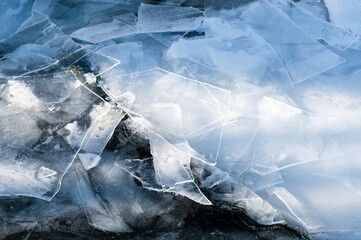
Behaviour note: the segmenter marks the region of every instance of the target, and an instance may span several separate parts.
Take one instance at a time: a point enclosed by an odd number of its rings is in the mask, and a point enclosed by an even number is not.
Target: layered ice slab
[[[85,137],[99,116],[107,112],[110,106],[87,88],[71,73],[63,72],[29,77],[1,79],[1,116],[0,120],[1,142],[1,159],[0,196],[29,196],[49,200],[59,191],[62,178],[73,161],[82,145],[78,146],[70,145],[67,139],[74,135]]]

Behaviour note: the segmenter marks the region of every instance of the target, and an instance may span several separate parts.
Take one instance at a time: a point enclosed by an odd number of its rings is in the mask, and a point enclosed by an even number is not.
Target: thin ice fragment
[[[121,109],[111,108],[110,110],[96,120],[86,135],[83,139],[80,151],[78,152],[78,156],[82,162],[86,170],[88,170],[97,166],[100,160],[100,156],[104,149],[106,145],[112,136],[115,129],[119,123],[123,118],[125,114]]]
[[[103,41],[110,40],[116,38],[134,34],[136,33],[135,22],[136,24],[136,15],[129,13],[113,17],[110,22],[102,22],[95,25],[85,27],[78,30],[72,33],[71,36],[81,40],[87,41],[93,43],[98,43]]]
[[[37,177],[39,180],[45,178],[47,178],[53,176],[57,174],[57,172],[45,167],[41,166],[38,172]]]
[[[142,3],[139,8],[138,13],[138,18],[137,27],[139,31],[143,33],[156,32],[184,32],[196,30],[200,25],[203,18],[203,13],[199,10],[195,8],[189,7],[170,6],[164,5],[154,5],[146,4]]]

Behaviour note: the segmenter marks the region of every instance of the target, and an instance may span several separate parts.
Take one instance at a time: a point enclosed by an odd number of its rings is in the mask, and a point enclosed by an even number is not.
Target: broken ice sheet
[[[206,44],[213,63],[218,69],[230,75],[240,81],[247,81],[262,87],[274,89],[288,88],[292,86],[291,80],[282,62],[274,48],[251,28],[238,19],[225,21],[222,16],[217,18],[207,18],[204,23],[204,29],[207,39]]]
[[[125,1],[117,2],[98,0],[93,1],[81,0],[76,2],[72,2],[57,0],[35,0],[32,10],[42,13],[48,16],[50,20],[56,24],[60,29],[68,34],[81,28],[95,23],[104,22],[108,19],[120,13],[136,13],[139,3],[138,1]]]
[[[159,129],[164,131],[171,135],[186,139],[187,140],[196,136],[201,136],[216,128],[221,127],[229,111],[229,99],[223,94],[224,90],[216,90],[216,87],[157,68],[142,72],[124,75],[118,75],[116,69],[106,72],[102,77],[100,85],[109,96],[120,105],[120,107],[128,113],[134,116],[139,112],[141,116],[142,108],[147,109],[153,103],[174,103],[178,104],[181,110],[181,122],[184,130],[182,134],[178,133],[179,129],[173,128],[163,129],[164,125],[158,125]],[[212,159],[208,159],[199,155],[195,157],[207,162],[212,163],[216,163],[216,154],[214,154]],[[172,122],[167,123],[166,117],[163,124],[172,124]],[[214,146],[214,149],[218,149],[218,144]],[[218,95],[222,97],[217,100]],[[228,93],[226,96],[231,97]]]
[[[80,48],[70,38],[66,36],[44,15],[33,11],[32,14],[20,27],[15,33],[0,42],[0,51],[4,54],[0,61],[0,76],[15,75],[20,75],[25,74],[31,71],[38,70],[47,66],[53,65],[60,61],[56,58],[59,56],[61,50],[65,52],[74,52]]]
[[[310,35],[317,40],[321,39],[325,41],[330,45],[335,47],[341,50],[344,50],[349,47],[352,43],[358,39],[358,36],[346,30],[340,28],[325,21],[313,16],[311,13],[291,1],[276,0],[269,1],[281,10],[294,22],[301,28]]]
[[[151,132],[149,134],[152,158],[144,159],[129,159],[116,163],[117,166],[121,167],[142,182],[143,187],[156,191],[171,192],[176,193],[189,198],[192,200],[205,205],[211,205],[210,201],[206,198],[195,183],[191,172],[190,165],[191,158],[188,154],[178,150],[159,135]]]
[[[1,11],[0,21],[2,24],[2,30],[0,34],[0,40],[7,37],[16,31],[23,21],[29,17],[31,12],[30,10],[32,6],[32,1],[20,1],[16,2],[9,0],[5,0],[0,3],[0,13]]]
[[[0,60],[0,76],[22,76],[34,74],[49,73],[67,70],[76,74],[81,74],[90,69],[96,74],[111,68],[115,65],[119,64],[118,60],[103,55],[72,41],[70,37],[64,34],[56,25],[51,22],[47,16],[37,12],[32,12],[32,14],[20,27],[15,33],[0,42],[0,51],[4,54]]]
[[[137,27],[140,33],[161,32],[182,32],[193,31],[197,29],[200,25],[203,18],[203,12],[195,8],[189,7],[184,7],[164,5],[154,5],[146,4],[142,3],[138,10],[138,18]]]
[[[321,73],[338,65],[344,61],[344,59],[330,51],[306,34],[294,23],[278,9],[266,0],[260,0],[249,5],[244,9],[240,9],[240,18],[248,24],[268,42],[272,45],[284,64],[294,84],[307,80],[311,77]],[[268,18],[264,18],[264,16],[269,16]]]
[[[0,125],[1,138],[0,139],[1,153],[0,196],[15,196],[24,195],[49,200],[58,192],[64,175],[75,157],[77,149],[73,149],[63,137],[59,135],[59,131],[64,133],[63,127],[73,123],[79,126],[76,135],[84,136],[97,117],[105,113],[109,108],[105,102],[82,85],[73,74],[65,72],[12,79],[2,79],[0,89],[1,102]],[[43,178],[43,174],[38,178],[39,170],[50,169],[58,174]],[[68,129],[64,134],[75,134],[72,129]]]

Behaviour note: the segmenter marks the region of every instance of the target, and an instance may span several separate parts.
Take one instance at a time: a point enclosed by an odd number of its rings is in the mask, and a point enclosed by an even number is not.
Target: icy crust
[[[333,0],[325,0],[325,4],[328,10],[330,17],[330,21],[336,25],[343,28],[351,31],[356,34],[360,34],[361,33],[361,29],[359,23],[361,19],[361,15],[359,11],[358,10],[361,6],[360,2],[356,0],[349,0],[340,2]]]
[[[0,3],[1,17],[4,27],[0,32],[0,197],[24,196],[52,200],[59,190],[68,170],[73,167],[72,185],[76,190],[73,197],[84,209],[89,225],[109,232],[130,232],[136,224],[136,216],[150,210],[155,217],[157,211],[166,212],[160,208],[151,211],[147,204],[131,203],[130,196],[142,197],[129,179],[136,179],[144,189],[160,193],[180,195],[202,205],[223,204],[244,212],[257,223],[263,225],[286,224],[303,233],[321,238],[337,232],[359,232],[360,221],[360,123],[360,53],[359,26],[356,1],[337,2],[329,0],[322,2],[314,0],[288,1],[269,0],[243,1],[165,1],[161,4],[137,1],[114,2],[109,0],[85,1],[36,0],[16,3],[5,1]],[[129,193],[126,203],[115,200]],[[15,21],[9,21],[9,16],[14,16]],[[147,201],[153,201],[147,194]]]

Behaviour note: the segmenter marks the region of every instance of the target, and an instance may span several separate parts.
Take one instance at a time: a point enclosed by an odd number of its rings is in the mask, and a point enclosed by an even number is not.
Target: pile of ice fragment
[[[7,0],[0,3],[0,19],[4,26],[0,31],[0,165],[0,195],[3,202],[0,212],[2,222],[18,222],[19,218],[8,213],[3,206],[8,199],[31,197],[50,201],[47,205],[57,209],[58,202],[69,201],[68,212],[78,212],[74,206],[82,206],[89,224],[97,229],[113,232],[128,232],[146,225],[137,222],[138,216],[154,217],[163,210],[160,202],[154,210],[148,206],[158,198],[173,210],[178,203],[170,204],[169,194],[181,195],[200,205],[223,204],[245,214],[258,225],[287,225],[310,237],[321,238],[327,236],[338,239],[340,231],[353,238],[360,234],[361,219],[360,184],[360,138],[361,64],[360,15],[357,11],[358,1],[278,0],[219,1],[215,0],[143,1],[120,1],[100,0],[90,1],[40,0],[15,2]],[[64,198],[62,182],[68,178],[69,195]],[[29,219],[27,227],[40,226],[39,219]],[[133,177],[142,187],[130,182]],[[152,191],[155,195],[148,194],[143,188]],[[131,202],[131,196],[140,202]]]

